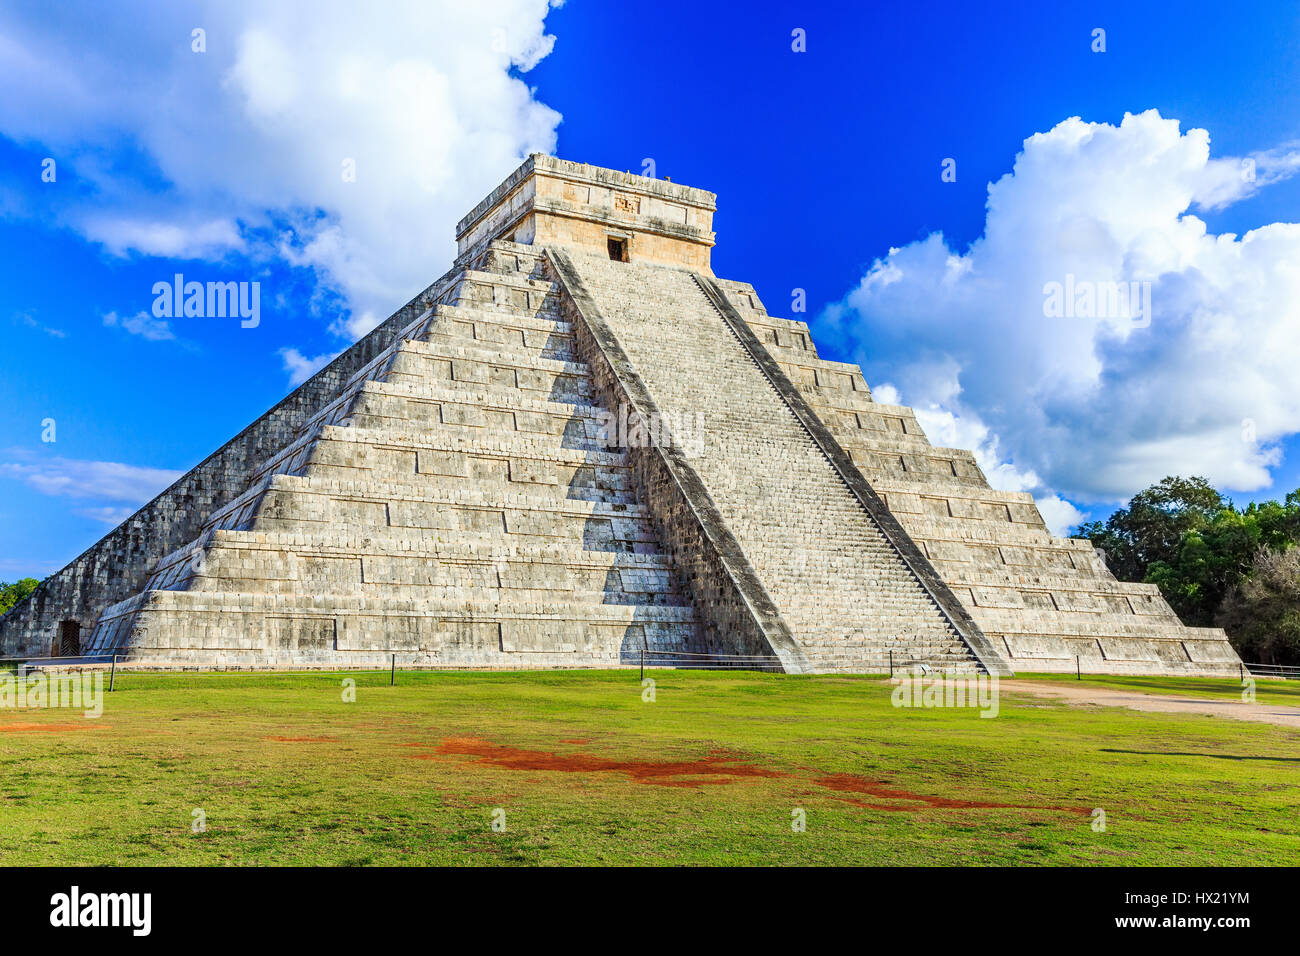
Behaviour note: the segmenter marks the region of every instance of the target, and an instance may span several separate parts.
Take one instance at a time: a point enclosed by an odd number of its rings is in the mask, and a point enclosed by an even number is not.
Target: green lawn
[[[98,721],[67,711],[0,710],[0,862],[94,864],[960,864],[1294,864],[1300,856],[1300,734],[1288,728],[1222,719],[1068,705],[1003,693],[999,717],[984,720],[972,709],[895,709],[890,685],[878,679],[655,671],[657,700],[644,703],[636,671],[515,673],[401,673],[392,689],[386,672],[358,675],[355,703],[343,702],[339,675],[122,675]],[[1106,832],[1092,829],[1092,808],[1106,811]],[[806,812],[806,832],[791,831],[794,810]],[[196,808],[206,814],[206,831],[191,832]],[[491,828],[496,809],[504,811],[504,832]]]

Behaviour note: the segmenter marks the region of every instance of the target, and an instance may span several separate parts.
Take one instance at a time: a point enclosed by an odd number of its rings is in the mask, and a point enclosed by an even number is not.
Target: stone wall
[[[350,348],[64,568],[45,580],[37,590],[0,620],[0,656],[49,656],[62,620],[78,621],[84,638],[90,634],[104,609],[131,596],[143,587],[155,563],[196,536],[209,514],[243,493],[254,470],[291,440],[304,422],[330,403],[353,375],[391,344],[395,337],[437,298],[454,274],[448,272]]]
[[[626,451],[603,445],[589,367],[575,354],[575,331],[559,310],[560,295],[527,248],[502,241],[461,269],[437,305],[421,315],[376,359],[359,369],[338,398],[304,423],[292,441],[256,468],[243,495],[212,514],[196,540],[159,562],[142,592],[106,610],[91,639],[95,652],[124,654],[132,666],[250,668],[378,666],[395,653],[402,665],[517,668],[614,666],[637,663],[640,653],[698,652],[696,617],[636,495]]]

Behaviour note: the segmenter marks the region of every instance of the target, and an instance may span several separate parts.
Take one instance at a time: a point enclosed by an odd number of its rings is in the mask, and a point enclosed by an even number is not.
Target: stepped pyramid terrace
[[[819,358],[805,322],[770,316],[751,284],[712,275],[714,194],[699,189],[534,154],[459,222],[455,266],[397,312],[39,588],[0,622],[3,655],[118,655],[137,666],[271,668],[420,665],[507,668],[610,667],[651,655],[756,656],[787,672],[874,671],[922,663],[946,672],[1074,671],[1151,674],[1236,674],[1240,661],[1221,630],[1184,627],[1153,585],[1117,582],[1087,542],[1052,536],[1029,495],[993,490],[969,451],[931,446],[910,408],[876,402],[858,367]]]

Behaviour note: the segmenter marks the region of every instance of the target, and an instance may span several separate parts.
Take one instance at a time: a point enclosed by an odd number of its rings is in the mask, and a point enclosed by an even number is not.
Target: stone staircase
[[[899,661],[924,661],[943,670],[977,670],[979,662],[750,356],[688,271],[612,261],[573,253],[570,259],[660,411],[676,423],[699,414],[702,431],[690,461],[805,655],[816,670],[861,669],[864,661],[886,662],[892,650]]]

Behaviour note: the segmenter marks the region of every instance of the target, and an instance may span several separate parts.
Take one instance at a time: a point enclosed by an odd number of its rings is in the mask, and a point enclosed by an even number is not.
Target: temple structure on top
[[[715,240],[711,225],[717,196],[700,189],[534,154],[456,225],[458,255],[464,260],[492,241],[502,240],[542,247],[552,245],[581,248],[622,261],[671,266],[711,274],[710,253]]]
[[[752,285],[712,273],[714,194],[686,186],[534,154],[457,224],[458,255],[453,269],[0,618],[3,655],[121,655],[139,666],[256,668],[378,666],[397,653],[405,665],[515,668],[616,666],[652,653],[660,662],[747,658],[788,672],[871,671],[920,665],[951,672],[1063,671],[1198,674],[1236,673],[1239,661],[1221,630],[1184,627],[1153,586],[1117,582],[1087,542],[1052,536],[1029,495],[992,489],[969,451],[931,446],[910,408],[875,402],[858,367],[819,358],[806,323],[769,315]]]

